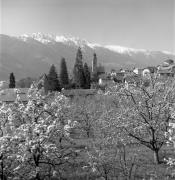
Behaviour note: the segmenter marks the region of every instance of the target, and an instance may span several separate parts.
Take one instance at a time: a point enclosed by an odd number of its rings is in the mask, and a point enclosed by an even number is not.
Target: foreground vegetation
[[[128,180],[137,179],[174,179],[174,123],[175,92],[174,79],[168,80],[163,82],[153,78],[147,88],[143,85],[126,87],[120,86],[111,87],[104,93],[100,93],[92,97],[76,97],[69,99],[59,93],[52,93],[45,96],[41,89],[39,90],[35,87],[30,88],[28,96],[29,100],[27,104],[22,104],[19,96],[14,104],[0,104],[0,172],[1,179],[34,179],[38,180],[51,179],[103,179],[107,180],[114,179]]]

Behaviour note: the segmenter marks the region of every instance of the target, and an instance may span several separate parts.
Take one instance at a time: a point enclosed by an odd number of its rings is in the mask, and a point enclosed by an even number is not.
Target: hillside
[[[4,80],[9,78],[10,72],[14,72],[17,79],[29,76],[33,77],[37,77],[43,73],[47,73],[51,64],[55,64],[58,71],[61,58],[65,57],[69,71],[71,72],[74,64],[75,60],[76,53],[79,46],[82,48],[84,62],[86,62],[90,65],[93,58],[93,53],[96,52],[99,63],[103,64],[108,72],[111,68],[132,67],[137,66],[141,67],[151,65],[157,65],[169,58],[175,59],[175,55],[172,55],[166,52],[157,51],[139,50],[117,46],[112,45],[108,46],[102,46],[98,44],[94,44],[78,38],[67,38],[63,36],[44,35],[40,33],[35,33],[31,35],[23,35],[19,37],[13,37],[5,35],[0,34],[0,80]]]

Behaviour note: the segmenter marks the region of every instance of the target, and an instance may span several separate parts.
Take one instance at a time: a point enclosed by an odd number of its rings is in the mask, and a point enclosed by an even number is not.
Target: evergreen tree
[[[66,63],[65,58],[63,58],[61,59],[60,70],[60,82],[61,86],[65,88],[67,85],[68,87],[69,81],[68,72],[67,71],[67,67]]]
[[[48,94],[49,88],[50,88],[49,83],[48,77],[45,73],[44,75],[43,84],[45,94]]]
[[[10,73],[9,84],[9,88],[15,88],[15,77],[13,73]]]
[[[90,89],[91,85],[91,80],[89,68],[86,62],[84,65],[84,73],[86,82],[84,88],[86,89]]]
[[[77,89],[78,88],[84,88],[85,84],[85,79],[83,66],[82,57],[83,59],[82,55],[81,48],[79,48],[76,55],[76,60],[74,65],[73,74],[74,83]]]
[[[53,64],[50,69],[49,73],[47,77],[48,77],[48,90],[51,91],[60,91],[61,89],[60,84],[56,70],[55,66]]]

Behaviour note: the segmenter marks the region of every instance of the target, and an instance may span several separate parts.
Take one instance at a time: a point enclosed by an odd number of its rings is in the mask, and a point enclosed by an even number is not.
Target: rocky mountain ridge
[[[110,69],[114,68],[118,69],[122,67],[122,68],[143,67],[153,65],[157,65],[167,59],[175,59],[175,55],[168,52],[155,51],[151,51],[142,49],[136,49],[124,47],[113,45],[109,45],[103,46],[99,44],[89,42],[83,39],[73,37],[69,37],[46,34],[38,33],[34,33],[29,35],[25,34],[18,37],[14,37],[0,34],[0,80],[4,80],[8,79],[11,72],[15,72],[14,73],[17,79],[18,79],[30,76],[31,77],[37,77],[43,73],[47,73],[51,64],[55,64],[57,68],[59,75],[59,67],[61,59],[63,56],[66,60],[69,72],[71,74],[75,60],[75,58],[78,47],[82,48],[83,57],[83,61],[88,63],[90,67],[93,57],[93,53],[97,53],[98,62],[105,66],[106,71],[110,71]]]

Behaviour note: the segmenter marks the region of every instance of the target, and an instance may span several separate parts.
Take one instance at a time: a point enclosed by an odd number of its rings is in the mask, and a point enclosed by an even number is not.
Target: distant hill
[[[96,52],[98,60],[98,62],[105,66],[106,72],[113,68],[129,67],[133,67],[135,66],[140,67],[153,65],[157,65],[161,63],[167,59],[175,59],[175,55],[173,55],[167,52],[156,51],[140,50],[129,48],[111,45],[112,46],[102,46],[98,44],[94,44],[78,38],[68,38],[61,36],[46,35],[39,33],[35,33],[31,35],[23,35],[19,37],[13,37],[5,35],[0,34],[0,80],[8,80],[10,72],[14,72],[16,79],[19,79],[27,77],[37,77],[44,73],[47,73],[51,64],[55,64],[59,73],[59,66],[62,56],[66,59],[69,71],[72,72],[73,67],[75,60],[76,53],[79,46],[82,48],[84,62],[87,62],[91,67],[91,62],[93,58],[93,53]]]

